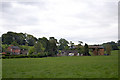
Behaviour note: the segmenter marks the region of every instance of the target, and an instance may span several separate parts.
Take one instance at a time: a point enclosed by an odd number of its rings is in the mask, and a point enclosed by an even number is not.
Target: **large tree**
[[[87,44],[85,42],[84,50],[84,54],[87,56],[91,55],[89,53],[89,48]]]
[[[27,46],[34,46],[35,42],[36,44],[37,38],[29,34],[26,34],[26,39],[25,39],[27,44],[29,45]]]
[[[39,53],[43,53],[45,49],[43,45],[39,40],[38,42],[36,42],[34,46],[35,50],[35,52]]]
[[[59,50],[66,50],[68,47],[69,42],[66,40],[62,38],[59,40]]]
[[[18,43],[20,45],[25,45],[26,43],[25,39],[25,37],[26,39],[25,34],[21,33],[14,33],[13,40],[14,41]]]
[[[110,44],[108,44],[105,46],[106,52],[106,53],[110,55],[111,54],[111,50],[112,48]]]
[[[39,38],[38,41],[40,41],[45,49],[45,52],[48,52],[49,48],[49,40],[45,37],[41,38]]]
[[[120,46],[120,40],[117,41],[118,46]]]
[[[78,46],[82,46],[83,42],[82,41],[78,41],[79,45],[78,43]]]
[[[2,35],[2,43],[4,44],[8,44],[8,45],[12,43],[14,40],[14,33],[12,32],[7,32],[7,33]]]
[[[50,37],[49,40],[49,55],[54,56],[57,54],[57,39],[53,38],[55,37]]]
[[[70,44],[70,49],[73,50],[74,48],[74,44],[71,40],[69,44]]]
[[[29,46],[33,46],[34,44],[37,40],[38,39],[33,36],[25,33],[26,34],[22,33],[10,32],[10,31],[2,35],[2,42],[3,44],[7,44],[10,45],[13,41],[14,43],[14,41],[20,45],[24,45],[28,44]]]
[[[83,42],[82,41],[78,41],[79,43],[77,46],[78,53],[80,54],[84,54],[84,47],[82,46]]]

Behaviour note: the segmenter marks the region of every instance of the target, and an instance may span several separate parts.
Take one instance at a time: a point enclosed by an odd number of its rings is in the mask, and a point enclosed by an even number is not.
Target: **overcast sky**
[[[74,43],[78,43],[78,41],[83,41],[84,43],[93,44],[99,44],[104,42],[113,41],[117,41],[118,39],[118,0],[39,0],[33,2],[29,0],[25,2],[21,1],[6,1],[0,3],[1,6],[0,11],[0,34],[6,33],[8,31],[18,32],[27,33],[32,35],[38,38],[41,37],[46,37],[48,38],[53,36],[59,40],[60,38],[64,38],[68,40],[69,41],[73,41]]]

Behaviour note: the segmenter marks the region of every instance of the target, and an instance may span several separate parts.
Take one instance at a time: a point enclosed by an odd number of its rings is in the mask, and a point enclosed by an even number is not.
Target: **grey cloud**
[[[9,2],[0,2],[1,6],[4,8],[10,8],[11,7],[11,3]]]
[[[16,9],[12,8],[11,2],[3,2],[2,5],[2,10],[3,16],[2,17],[5,22],[7,22],[7,24],[5,23],[4,25],[11,25],[9,24],[14,25],[34,25],[38,23],[38,18],[34,16],[30,15],[29,14],[29,13],[23,9]],[[24,14],[25,15],[27,16],[25,16],[24,18]],[[34,11],[32,12],[34,13]],[[28,14],[28,15],[26,15],[26,14]],[[32,14],[34,15],[36,14]]]
[[[24,31],[29,33],[35,36],[41,37],[43,35],[47,35],[44,37],[53,36],[51,35],[48,34],[52,33],[59,34],[54,36],[54,37],[58,38],[62,37],[68,40],[69,41],[73,41],[77,43],[77,41],[82,40],[83,42],[90,43],[101,43],[105,41],[114,40],[116,40],[116,32],[111,31],[111,33],[107,33],[112,29],[108,29],[111,27],[116,29],[116,25],[112,25],[115,24],[117,24],[117,3],[115,2],[102,2],[105,4],[99,4],[93,1],[89,0],[72,0],[73,2],[73,4],[79,3],[83,3],[87,5],[87,6],[84,11],[80,12],[78,9],[78,12],[71,14],[70,14],[66,12],[65,15],[61,15],[65,12],[62,12],[62,14],[58,14],[61,12],[54,11],[53,7],[54,8],[56,9],[54,10],[61,9],[62,4],[54,6],[54,5],[51,0],[50,2],[52,3],[47,3],[48,2],[44,0],[37,2],[18,2],[16,3],[22,6],[36,6],[38,11],[35,10],[31,11],[31,9],[24,9],[23,7],[18,9],[19,8],[13,8],[13,4],[12,6],[11,2],[6,2],[2,3],[3,21],[5,21],[5,23],[2,27],[3,29],[7,30],[13,30],[20,31],[22,32],[22,29],[20,30],[18,30],[18,27],[24,26],[28,26],[27,27],[32,25],[34,28],[27,30],[23,30]],[[69,34],[71,30],[71,35],[66,36],[62,35],[61,36],[59,35],[63,32],[67,34],[68,32]],[[38,12],[39,12],[45,17],[40,16],[39,18],[36,14]],[[73,24],[72,24],[68,22],[72,22],[72,20],[70,21],[67,19],[74,19]],[[73,17],[71,18],[66,19],[66,17]],[[56,17],[56,16],[62,16],[57,18]],[[39,25],[41,27],[35,27]],[[45,30],[45,28],[42,28],[46,26],[47,26]],[[64,5],[66,7],[69,2],[67,4],[66,2],[66,6]],[[94,29],[92,30],[94,31],[90,30],[90,32],[89,29]],[[47,23],[51,25],[46,25]],[[90,35],[89,33],[94,33]],[[52,5],[47,5],[47,4],[51,4]],[[51,27],[53,30],[53,32],[52,32]],[[65,17],[65,21],[61,21],[64,20]],[[65,10],[60,10],[62,11],[64,11]],[[52,17],[49,16],[53,15],[52,16]],[[104,30],[105,28],[107,30]],[[83,31],[82,32],[78,32],[81,31]],[[50,9],[48,8],[51,7]],[[43,12],[46,11],[45,13]],[[86,30],[84,31],[81,30]],[[98,30],[96,31],[93,30]],[[102,32],[103,29],[104,31]],[[41,24],[42,22],[42,26]],[[88,33],[87,32],[88,29]],[[58,8],[59,7],[61,8]],[[67,14],[69,15],[66,15]],[[66,21],[67,20],[69,21]],[[78,22],[75,22],[76,21]],[[59,28],[56,28],[57,27]],[[101,33],[100,31],[101,30]]]
[[[32,1],[34,2],[18,2],[19,4],[30,5],[37,6],[41,6],[45,5],[45,2],[41,1],[37,2]]]
[[[4,14],[4,12],[8,12],[10,8],[12,8],[11,2],[0,2],[1,7],[0,8],[0,12],[1,10]]]

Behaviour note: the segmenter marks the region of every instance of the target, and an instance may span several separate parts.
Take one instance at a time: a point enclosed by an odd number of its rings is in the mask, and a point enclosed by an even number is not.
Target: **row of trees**
[[[89,46],[86,44],[85,47],[81,45],[82,43],[82,41],[79,41],[79,45],[78,43],[77,48],[75,48],[75,46],[73,42],[72,41],[68,42],[67,40],[62,38],[58,41],[54,37],[50,37],[49,40],[45,37],[41,38],[38,38],[38,39],[35,37],[29,34],[11,32],[7,32],[7,33],[2,35],[2,41],[3,47],[2,47],[3,49],[1,50],[5,51],[8,46],[8,45],[12,44],[13,45],[18,46],[22,49],[28,50],[30,55],[36,53],[40,55],[45,55],[52,56],[56,55],[59,50],[73,50],[77,49],[79,52],[80,53],[84,53],[84,51],[86,54],[86,56],[87,54],[88,56],[88,50],[86,46]],[[30,46],[32,47],[27,47]],[[86,52],[85,51],[87,51],[87,52]]]
[[[116,44],[114,41],[113,41],[101,44],[105,47],[105,49],[106,53],[110,55],[111,54],[111,50],[119,50],[119,47],[117,46],[120,46],[120,40],[118,40]]]
[[[119,50],[118,46],[120,46],[120,41],[119,39],[117,43],[116,43],[113,41],[101,44],[105,47],[108,46],[108,45],[111,46],[112,51],[113,50]]]
[[[2,47],[3,49],[1,50],[5,51],[8,46],[8,45],[12,44],[18,46],[22,49],[28,50],[30,55],[34,53],[38,53],[40,55],[45,55],[52,56],[56,55],[59,50],[78,50],[79,53],[82,54],[84,53],[84,55],[90,55],[89,53],[89,49],[87,44],[83,45],[85,46],[81,45],[84,43],[81,41],[80,40],[78,45],[75,45],[71,40],[70,42],[63,38],[61,38],[58,42],[54,37],[50,37],[48,40],[46,37],[41,38],[37,38],[32,35],[25,33],[19,33],[11,32],[7,32],[7,33],[2,35],[2,41],[3,47]],[[112,49],[115,50],[116,50],[119,48],[116,46],[120,44],[120,40],[119,39],[118,44],[112,41],[113,42],[104,43],[102,44],[105,48],[108,43],[111,47],[112,45]]]
[[[42,38],[38,38],[38,39],[32,35],[28,34],[11,32],[7,32],[7,33],[2,35],[2,44],[4,45],[3,48],[4,52],[5,50],[8,46],[8,45],[12,44],[13,45],[19,46],[19,47],[30,51],[28,52],[31,54],[36,53],[40,53],[38,54],[42,53],[41,54],[46,52],[48,56],[49,55],[53,55],[52,56],[57,53],[57,44],[56,46],[57,41],[54,37],[50,37],[48,41],[48,39],[44,37]],[[32,47],[27,47],[30,46]]]

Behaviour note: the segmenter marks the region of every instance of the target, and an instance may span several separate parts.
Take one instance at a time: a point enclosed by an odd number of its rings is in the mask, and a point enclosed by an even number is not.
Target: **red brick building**
[[[12,55],[19,55],[20,53],[20,48],[18,46],[14,46],[12,45],[7,48],[7,49],[10,53]]]

